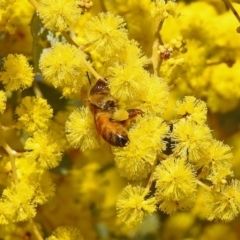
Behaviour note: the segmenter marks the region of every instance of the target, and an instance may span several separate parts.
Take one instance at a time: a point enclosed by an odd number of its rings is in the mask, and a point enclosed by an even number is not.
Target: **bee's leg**
[[[136,115],[141,114],[139,115],[143,116],[143,111],[139,109],[128,109],[127,111],[129,114],[129,119],[134,118]]]
[[[135,116],[136,117],[139,113],[142,117],[144,113],[142,110],[138,109],[129,109],[127,110],[128,114],[128,119],[125,119],[127,120],[121,122],[123,126],[127,128],[127,129],[129,128],[131,124],[131,120],[133,120]]]

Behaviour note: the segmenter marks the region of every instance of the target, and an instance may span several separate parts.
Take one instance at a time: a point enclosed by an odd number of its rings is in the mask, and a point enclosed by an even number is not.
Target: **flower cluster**
[[[234,156],[240,157],[238,129],[239,125],[240,71],[239,44],[234,16],[239,20],[238,12],[230,1],[226,0],[225,4],[232,12],[225,12],[224,4],[213,2],[177,3],[173,0],[114,0],[110,1],[70,0],[0,0],[1,59],[0,64],[0,213],[0,238],[7,239],[65,240],[102,239],[112,238],[117,239],[171,239],[214,239],[212,232],[219,228],[220,224],[207,224],[201,220],[230,222],[240,214],[240,198],[239,165]],[[222,236],[229,236],[230,240],[236,240],[235,234],[227,234],[232,225],[222,229]],[[237,146],[231,150],[229,138]],[[159,221],[159,212],[164,212],[165,216]]]

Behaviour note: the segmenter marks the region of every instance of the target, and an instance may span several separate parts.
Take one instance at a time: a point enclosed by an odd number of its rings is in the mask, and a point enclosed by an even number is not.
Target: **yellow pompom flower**
[[[9,224],[9,221],[4,214],[4,204],[0,199],[0,223],[1,225],[5,225]]]
[[[72,147],[81,149],[82,151],[90,149],[95,149],[99,147],[98,141],[97,140],[96,127],[95,127],[93,114],[89,111],[89,108],[86,108],[82,107],[78,109],[71,113],[66,123],[66,137]]]
[[[226,179],[229,177],[234,177],[234,174],[232,170],[231,171],[232,164],[226,163],[228,162],[225,162],[221,163],[212,165],[210,169],[209,174],[206,178],[210,181],[216,186],[218,186],[226,183]]]
[[[168,158],[162,162],[156,169],[154,176],[156,180],[156,186],[157,190],[155,196],[157,201],[161,202],[162,201],[169,200],[176,201],[176,202],[180,200],[185,199],[189,196],[192,196],[196,194],[197,188],[196,190],[197,185],[196,183],[195,172],[190,164],[187,164],[183,158]]]
[[[52,236],[48,237],[46,240],[84,240],[82,236],[80,231],[77,228],[73,227],[59,227],[53,232]]]
[[[48,172],[46,172],[41,166],[39,169],[39,166],[35,160],[27,157],[25,153],[23,156],[24,157],[20,157],[16,158],[16,165],[17,169],[18,179],[21,182],[27,183],[34,188],[34,198],[32,199],[36,204],[40,204],[41,205],[47,202],[54,194],[55,190],[55,186],[52,181],[50,177]]]
[[[217,140],[213,140],[212,139],[211,144],[208,149],[205,156],[204,157],[206,162],[206,166],[207,164],[211,164],[211,168],[212,167],[223,164],[228,164],[229,168],[232,166],[232,162],[233,154],[232,154],[230,146],[223,144],[223,142]]]
[[[228,185],[224,185],[219,189],[217,191],[211,192],[207,191],[205,194],[205,205],[209,210],[210,213],[208,217],[209,220],[220,220],[226,222],[228,222],[232,220],[239,215],[240,209],[240,181],[236,180],[234,180]]]
[[[0,9],[2,10],[6,10],[6,8],[7,8],[13,4],[16,0],[1,0],[0,3]]]
[[[211,144],[212,138],[210,130],[206,125],[197,125],[196,123],[187,121],[181,121],[175,124],[174,123],[173,130],[171,136],[173,141],[175,142],[173,151],[178,155],[189,161],[198,165],[202,165],[201,164],[197,162],[204,156],[207,151],[207,150]]]
[[[4,112],[6,108],[6,104],[7,98],[5,94],[5,92],[0,90],[0,113],[3,113]]]
[[[129,101],[134,100],[140,95],[140,97],[143,89],[145,88],[144,81],[146,79],[147,75],[146,71],[144,71],[142,67],[136,66],[133,61],[132,63],[121,65],[117,63],[112,67],[109,68],[109,73],[111,76],[109,79],[109,86],[111,93],[115,98],[125,102]]]
[[[152,2],[150,6],[151,6],[151,15],[153,18],[157,18],[162,21],[168,17],[170,16],[177,17],[179,16],[179,14],[176,8],[177,6],[176,2],[174,1],[156,0]]]
[[[175,109],[177,113],[189,121],[192,121],[198,124],[203,124],[206,122],[207,116],[207,110],[206,103],[200,100],[199,100],[192,96],[187,96],[182,100],[184,101],[179,101],[176,103],[176,107]]]
[[[199,240],[226,240],[224,239],[231,240],[237,240],[239,239],[238,232],[233,230],[234,229],[233,224],[216,223],[212,223],[210,224],[206,224],[202,230],[201,228],[201,234]]]
[[[125,177],[130,180],[138,180],[146,178],[150,171],[156,160],[157,153],[162,151],[166,149],[166,144],[163,139],[168,135],[169,127],[166,123],[164,123],[162,118],[156,117],[145,116],[139,119],[137,123],[129,131],[128,136],[130,140],[129,144],[125,147],[121,148],[115,148],[114,152],[116,164],[121,176]]]
[[[139,43],[132,39],[132,40],[127,42],[124,47],[125,48],[120,49],[117,55],[113,56],[111,60],[110,59],[111,63],[113,62],[117,62],[122,65],[126,64],[130,64],[131,63],[136,65],[134,66],[143,67],[145,66],[147,62],[147,58],[144,54],[142,50],[139,45]]]
[[[83,62],[86,56],[81,50],[76,48],[76,47],[69,44],[58,43],[50,49],[42,54],[40,61],[40,68],[45,79],[47,81],[53,85],[56,88],[60,87],[63,88],[63,95],[68,95],[74,92],[74,93],[79,92],[83,85],[88,83],[86,75],[87,70]]]
[[[60,148],[58,142],[58,141],[54,136],[52,132],[36,131],[38,132],[34,132],[32,137],[28,138],[26,142],[24,148],[27,152],[25,153],[27,158],[31,159],[33,161],[37,161],[40,168],[47,169],[56,167],[59,163],[61,159],[62,153],[61,155]]]
[[[23,89],[31,86],[33,81],[34,76],[32,67],[28,64],[27,58],[23,55],[18,54],[12,55],[14,54],[9,54],[4,60],[3,68],[3,72],[0,72],[0,80],[4,85],[6,90],[13,91],[20,89]]]
[[[10,52],[26,52],[22,49],[23,45],[18,41],[24,41],[25,44],[30,44],[30,42],[26,42],[26,38],[30,38],[25,34],[30,35],[27,26],[29,23],[33,14],[33,7],[28,0],[0,0],[0,31],[9,33],[13,38],[4,34],[1,43],[2,51],[4,47],[8,48],[5,52],[9,53]],[[29,47],[24,45],[25,49]],[[4,52],[1,52],[2,56],[4,55]],[[20,45],[22,47],[16,47]],[[6,41],[4,45],[4,40]],[[7,44],[6,46],[6,42],[8,42]]]
[[[126,24],[124,20],[121,16],[117,16],[109,12],[106,13],[101,13],[97,16],[90,19],[87,23],[85,29],[85,37],[89,44],[91,44],[90,48],[97,52],[100,55],[108,58],[112,55],[114,55],[123,48],[125,44],[129,41],[127,37],[127,30],[124,28]]]
[[[92,204],[96,204],[97,205],[99,204],[99,200],[101,200],[106,193],[105,183],[106,179],[101,172],[102,165],[96,162],[90,162],[80,169],[72,169],[69,174],[71,178],[71,183],[73,188],[76,192],[77,198],[81,199],[81,205],[84,206],[88,206]],[[93,160],[95,158],[92,153],[91,156]]]
[[[192,208],[196,199],[196,195],[195,194],[193,195],[189,195],[182,199],[177,201],[172,199],[169,199],[162,195],[159,195],[157,199],[160,203],[159,205],[159,209],[167,214],[171,215],[178,211],[187,211],[191,208]]]
[[[64,31],[68,31],[70,27],[72,27],[79,19],[81,15],[81,10],[78,5],[79,5],[79,0],[41,0],[39,11],[40,18],[41,18],[46,28],[47,28],[52,31],[60,32]]]
[[[183,69],[185,64],[185,59],[181,57],[177,58],[171,58],[165,61],[163,61],[163,63],[161,66],[159,74],[160,76],[164,76],[164,80],[170,84],[172,83],[176,83],[177,80],[182,79],[185,73],[185,70]]]
[[[203,158],[202,162],[205,161],[205,166],[209,166],[210,165],[209,171],[209,175],[207,177],[208,180],[212,181],[215,185],[219,184],[228,176],[233,176],[233,173],[231,169],[232,167],[232,162],[233,156],[231,152],[231,148],[227,145],[223,144],[221,141],[213,140],[210,146],[209,146],[208,150]]]
[[[20,104],[17,108],[15,113],[19,116],[18,120],[18,124],[23,126],[24,130],[29,134],[31,134],[36,131],[43,131],[47,130],[49,123],[50,118],[52,118],[53,111],[51,107],[48,105],[46,100],[39,97],[27,97],[23,98]]]
[[[169,90],[167,85],[165,81],[161,78],[154,76],[146,76],[144,81],[143,83],[143,87],[142,94],[140,94],[137,98],[141,97],[140,101],[144,103],[139,105],[139,107],[144,113],[148,114],[161,116],[162,114],[165,110],[167,106],[169,95]]]
[[[125,187],[122,192],[119,196],[116,205],[118,217],[125,223],[129,225],[136,226],[140,224],[142,222],[143,218],[146,214],[150,214],[156,211],[156,201],[154,197],[146,198],[148,192],[145,191],[145,188],[137,186],[138,187],[134,187],[130,185],[126,187]]]
[[[10,173],[12,172],[12,169],[10,161],[10,157],[4,156],[5,157],[1,157],[0,166],[0,185],[3,186],[9,186],[12,182],[12,177]]]
[[[3,208],[3,215],[8,219],[14,222],[25,221],[33,218],[36,214],[36,205],[32,200],[35,194],[34,189],[35,188],[30,185],[23,182],[22,182],[17,185],[12,184],[12,186],[8,188],[6,188],[3,192],[3,196],[1,200],[1,201]]]
[[[55,186],[52,181],[48,172],[44,172],[38,171],[38,172],[31,175],[29,179],[30,180],[32,185],[34,185],[35,189],[35,194],[33,200],[36,204],[42,205],[49,201],[54,195],[55,191]]]

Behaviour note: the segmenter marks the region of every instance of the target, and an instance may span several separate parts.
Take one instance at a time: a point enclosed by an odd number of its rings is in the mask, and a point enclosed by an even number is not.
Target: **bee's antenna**
[[[86,70],[86,75],[88,79],[90,86],[92,86],[90,78],[88,72]]]

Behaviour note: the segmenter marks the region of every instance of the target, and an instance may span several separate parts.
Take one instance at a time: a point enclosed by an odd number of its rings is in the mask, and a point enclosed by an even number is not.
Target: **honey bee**
[[[129,141],[127,130],[125,127],[128,121],[128,120],[132,118],[138,114],[143,114],[142,110],[136,109],[131,109],[127,110],[128,114],[128,119],[121,121],[114,120],[113,117],[114,112],[118,110],[116,100],[110,93],[107,83],[107,79],[98,79],[95,85],[91,88],[89,98],[90,108],[94,116],[95,123],[97,131],[102,137],[105,141],[114,146],[119,147],[124,147]]]

